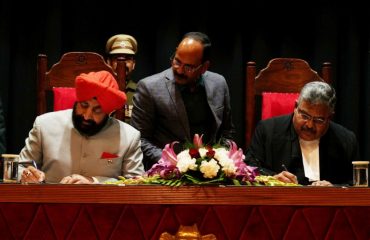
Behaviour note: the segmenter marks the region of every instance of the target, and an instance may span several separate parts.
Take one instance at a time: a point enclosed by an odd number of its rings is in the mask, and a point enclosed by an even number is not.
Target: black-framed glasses
[[[314,117],[305,112],[299,108],[298,107],[296,108],[298,113],[302,120],[306,121],[306,122],[311,120],[316,124],[320,125],[324,125],[328,120],[327,118],[319,117]]]
[[[177,68],[183,67],[183,71],[189,74],[191,74],[195,72],[200,69],[203,65],[203,63],[197,66],[190,65],[188,64],[184,64],[180,61],[174,57],[171,57],[170,60],[172,67]]]

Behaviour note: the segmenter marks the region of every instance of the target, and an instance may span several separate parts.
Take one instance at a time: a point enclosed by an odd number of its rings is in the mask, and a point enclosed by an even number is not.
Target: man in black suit
[[[359,159],[358,146],[355,134],[342,126],[331,121],[333,116],[336,102],[336,94],[334,89],[329,84],[319,81],[307,83],[302,89],[294,110],[293,114],[271,118],[260,122],[256,128],[252,142],[246,154],[246,160],[247,164],[259,167],[261,174],[274,176],[278,179],[284,182],[300,183],[304,185],[325,186],[331,186],[334,184],[352,184],[352,162]]]

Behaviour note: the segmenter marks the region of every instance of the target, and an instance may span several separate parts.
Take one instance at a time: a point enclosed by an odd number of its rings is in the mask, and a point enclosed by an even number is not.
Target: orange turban
[[[127,99],[126,94],[122,91],[120,91],[117,83],[114,77],[109,72],[105,71],[101,71],[97,72],[91,72],[87,74],[83,73],[76,77],[75,84],[76,92],[76,96],[78,101],[86,101],[91,99],[95,97],[101,106],[103,111],[108,114],[115,110],[121,109],[125,104]]]

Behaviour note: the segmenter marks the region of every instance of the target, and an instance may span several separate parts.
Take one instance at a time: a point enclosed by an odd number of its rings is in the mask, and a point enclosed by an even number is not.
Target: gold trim
[[[180,225],[179,229],[175,235],[172,235],[167,232],[162,233],[159,239],[160,240],[217,240],[216,236],[213,234],[201,235],[198,229],[196,224],[195,224],[191,226],[186,226]]]

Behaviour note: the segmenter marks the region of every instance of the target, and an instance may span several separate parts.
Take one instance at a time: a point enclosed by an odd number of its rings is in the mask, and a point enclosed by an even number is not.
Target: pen
[[[31,160],[32,162],[32,164],[35,168],[36,169],[38,170],[37,164],[36,164],[35,160]],[[43,181],[39,182],[42,183],[46,183],[44,179]]]
[[[32,163],[35,168],[38,169],[36,162],[33,160],[32,159]]]
[[[284,171],[288,171],[287,167],[283,164],[280,166],[282,167]]]
[[[37,164],[35,160],[22,160],[24,161],[19,161],[19,164],[22,164],[25,168],[24,164],[28,164],[33,166],[37,171],[38,169]],[[46,183],[45,180],[41,180],[43,181],[40,181],[40,183]],[[29,173],[30,174],[31,174],[30,170]]]

